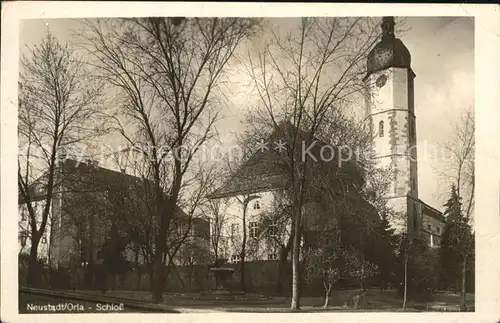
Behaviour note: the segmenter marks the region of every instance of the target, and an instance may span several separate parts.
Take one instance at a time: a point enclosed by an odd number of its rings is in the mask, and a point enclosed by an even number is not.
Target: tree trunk
[[[158,303],[161,301],[163,292],[162,283],[163,280],[162,277],[164,273],[164,267],[162,263],[162,256],[160,255],[155,254],[155,256],[153,266],[152,289],[152,302],[154,303]]]
[[[138,247],[135,251],[135,267],[137,279],[137,283],[136,287],[139,291],[140,290],[141,282],[141,269],[139,263],[139,251]]]
[[[326,308],[328,307],[330,291],[331,291],[332,284],[329,284],[326,290],[325,297],[325,302],[323,307]]]
[[[166,220],[166,216],[163,209],[160,216],[161,216],[159,227],[159,232],[156,238],[155,245],[155,250],[153,262],[152,297],[152,303],[160,303],[162,299],[164,290],[165,278],[165,262],[164,262],[166,250],[167,227]],[[172,212],[168,214],[174,214]]]
[[[282,281],[283,273],[286,267],[287,258],[291,248],[293,240],[293,236],[292,234],[289,238],[287,243],[285,247],[281,248],[280,252],[280,256],[277,271],[276,291],[275,289],[276,295],[281,295],[282,289]]]
[[[407,297],[408,281],[408,262],[409,254],[408,256],[408,251],[407,249],[405,253],[404,268],[404,285],[403,302],[402,309],[405,310],[407,301]]]
[[[365,262],[364,264],[365,258],[364,260],[364,256],[363,254],[362,261],[361,271],[360,288],[362,292],[364,289],[365,272],[364,270]]]
[[[300,310],[300,274],[300,263],[299,259],[300,253],[300,212],[296,211],[293,230],[294,230],[294,234],[292,254],[292,291],[291,310]]]
[[[168,269],[166,274],[165,277],[167,279],[171,269],[173,269],[173,271],[178,281],[179,285],[183,291],[185,289],[185,285],[183,281],[180,273],[177,267],[173,261],[174,260],[170,261],[169,260],[169,265],[167,269]],[[190,263],[189,266],[192,278],[194,271],[194,263]]]
[[[246,215],[248,203],[245,201],[243,208],[243,217],[242,221],[243,227],[243,236],[241,253],[240,258],[241,256],[240,263],[240,287],[241,291],[245,292],[246,290],[245,277],[245,267],[246,245],[247,236],[246,219]]]
[[[142,288],[142,272],[141,267],[138,266],[136,270],[137,272],[136,271],[137,280],[137,284],[136,286],[137,290],[141,290]]]
[[[153,269],[154,273],[153,277],[152,296],[152,303],[158,303],[162,300],[165,284],[166,275],[165,272],[165,263],[164,258],[167,252],[167,234],[169,227],[169,220],[175,213],[177,204],[177,200],[182,178],[178,176],[181,174],[179,160],[174,160],[175,168],[174,183],[172,189],[172,194],[169,198],[165,199],[163,189],[161,188],[160,173],[158,165],[155,165],[155,175],[156,197],[158,210],[159,222],[158,233],[155,239],[155,250],[153,264]],[[156,158],[156,152],[153,148],[153,153]]]
[[[219,283],[219,278],[217,274],[214,275],[215,283],[215,289],[218,289]],[[215,257],[214,268],[218,268],[219,266],[218,254],[216,252]]]
[[[467,311],[466,296],[466,285],[467,281],[466,277],[467,271],[467,257],[463,257],[462,271],[461,276],[461,283],[460,302],[460,311]]]
[[[213,267],[216,268],[220,267],[219,266],[219,262],[218,247],[218,238],[216,243],[213,244],[215,245],[214,250],[214,256],[215,258]],[[214,275],[215,283],[215,289],[217,289],[219,284],[219,282],[218,275]]]
[[[151,262],[148,266],[148,270],[150,281],[150,290],[153,290],[154,282],[154,269],[152,267]]]
[[[38,280],[39,273],[38,254],[38,247],[39,241],[40,239],[38,237],[39,233],[32,235],[32,239],[31,243],[30,252],[28,260],[27,286],[32,287],[36,287]]]

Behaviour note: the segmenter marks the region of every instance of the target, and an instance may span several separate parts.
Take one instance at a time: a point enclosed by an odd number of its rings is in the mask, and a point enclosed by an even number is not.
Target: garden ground
[[[165,293],[162,304],[151,304],[151,293],[142,291],[118,290],[108,291],[104,294],[98,291],[84,290],[67,290],[63,291],[45,291],[50,294],[58,293],[59,297],[84,300],[88,298],[95,301],[130,304],[137,308],[149,306],[153,309],[163,308],[163,311],[190,312],[290,312],[290,297],[265,297],[249,294],[231,299],[221,296],[200,297],[200,293]],[[330,300],[330,307],[322,308],[324,301],[321,297],[301,297],[301,310],[305,312],[328,311],[401,311],[402,301],[394,290],[374,290],[366,290],[357,309],[353,309],[352,297],[359,294],[360,290],[333,291]],[[435,293],[428,302],[408,302],[406,311],[459,311],[459,295],[452,293]],[[474,294],[467,295],[468,310],[474,310]],[[39,295],[43,295],[44,290],[38,290]]]

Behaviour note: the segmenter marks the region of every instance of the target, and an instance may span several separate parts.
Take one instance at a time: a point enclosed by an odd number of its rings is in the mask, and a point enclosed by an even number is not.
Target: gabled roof
[[[419,198],[420,205],[421,203],[422,212],[440,221],[445,222],[445,217],[443,213],[424,202],[420,199]]]
[[[78,189],[83,190],[85,186],[92,186],[92,189],[99,190],[104,190],[111,187],[116,187],[122,183],[135,183],[143,179],[122,172],[100,167],[93,161],[82,162],[67,157],[63,162],[58,164],[55,169],[54,182],[55,180],[54,189],[56,194],[60,186],[60,177],[61,173],[64,183],[65,189]],[[48,171],[47,171],[30,185],[30,197],[32,201],[39,201],[45,199]],[[22,204],[27,203],[19,192],[18,199],[18,204]]]
[[[285,121],[280,123],[279,127],[266,139],[268,144],[267,149],[257,149],[251,157],[244,162],[229,179],[224,185],[208,196],[211,198],[217,198],[228,197],[246,193],[255,193],[285,187],[287,178],[286,151],[277,151],[277,149],[273,149],[274,144],[281,140],[289,144],[295,136],[298,155],[302,155],[302,142],[316,142],[313,149],[309,150],[313,156],[320,160],[320,153],[321,148],[327,145],[325,142],[315,138],[310,139],[307,132],[297,128],[289,122]],[[346,175],[350,176],[352,180],[362,180],[362,177],[358,175],[360,170],[354,162],[345,160],[342,165],[339,175]],[[338,166],[337,159],[338,157],[336,153],[332,161],[322,162],[322,164],[329,164],[328,168],[332,169]]]

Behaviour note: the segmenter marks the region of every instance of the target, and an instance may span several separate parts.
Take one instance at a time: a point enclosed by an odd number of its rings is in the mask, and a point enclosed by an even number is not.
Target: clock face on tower
[[[387,80],[387,77],[384,75],[382,75],[377,78],[376,83],[377,87],[381,88],[382,87],[386,84]]]

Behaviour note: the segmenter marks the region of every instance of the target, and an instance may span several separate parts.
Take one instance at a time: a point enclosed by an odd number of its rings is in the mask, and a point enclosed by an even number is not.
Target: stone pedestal
[[[230,291],[231,287],[230,285],[231,279],[232,276],[234,272],[234,268],[230,268],[214,267],[216,268],[211,268],[210,270],[214,276],[216,284],[215,289],[217,291]]]

